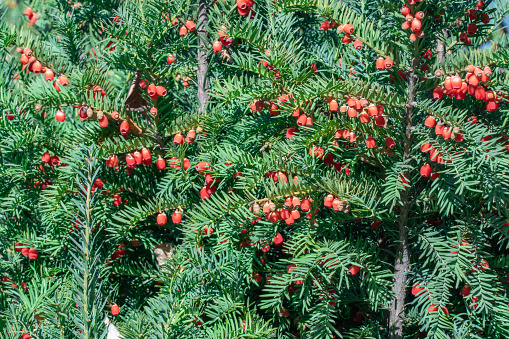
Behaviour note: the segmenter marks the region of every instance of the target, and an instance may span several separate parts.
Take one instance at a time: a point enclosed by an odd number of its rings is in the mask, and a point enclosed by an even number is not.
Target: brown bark
[[[209,95],[208,91],[209,87],[209,82],[207,74],[208,73],[209,59],[207,55],[207,39],[208,13],[208,2],[205,0],[200,0],[199,3],[198,19],[199,25],[197,29],[199,46],[198,51],[198,61],[197,80],[198,88],[199,110],[200,113],[204,113],[209,99]]]
[[[438,36],[437,43],[437,55],[439,63],[441,63],[443,59],[445,54],[445,50],[444,41],[439,37]],[[448,34],[447,31],[447,30],[446,31],[444,28],[443,33],[446,38]]]
[[[398,250],[396,255],[394,271],[394,285],[393,289],[394,295],[390,310],[389,326],[391,339],[399,339],[403,338],[404,321],[405,313],[404,309],[406,293],[406,274],[408,271],[410,263],[410,254],[408,240],[408,218],[411,205],[410,188],[406,188],[402,195],[402,203],[398,225],[399,231],[399,239]],[[404,156],[404,160],[407,161],[411,158],[412,140],[412,131],[413,127],[412,120],[416,90],[416,81],[417,77],[414,70],[418,67],[418,58],[412,59],[412,67],[408,79],[408,95],[405,118]],[[410,174],[407,170],[404,174],[406,178],[410,178]]]

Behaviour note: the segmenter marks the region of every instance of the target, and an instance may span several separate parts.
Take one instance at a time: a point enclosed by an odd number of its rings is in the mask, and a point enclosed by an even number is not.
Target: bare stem
[[[208,0],[199,0],[199,6],[198,17],[199,25],[197,30],[199,43],[198,54],[198,65],[197,78],[198,88],[199,110],[200,113],[204,113],[209,99],[209,95],[208,91],[209,87],[209,82],[207,74],[209,63],[209,59],[207,55],[207,47],[206,43],[208,20]]]
[[[408,272],[410,263],[410,254],[408,240],[408,218],[411,204],[410,193],[410,188],[407,186],[402,195],[402,203],[398,225],[399,231],[399,243],[395,261],[394,284],[393,290],[394,296],[391,306],[389,324],[391,339],[403,339],[403,322],[405,315],[404,311],[406,291],[406,273]],[[414,57],[408,80],[408,97],[405,117],[404,156],[404,160],[407,161],[411,158],[412,140],[412,128],[413,130],[412,120],[416,90],[415,86],[417,77],[414,70],[418,67],[418,58]],[[404,174],[408,179],[410,175],[408,170]]]

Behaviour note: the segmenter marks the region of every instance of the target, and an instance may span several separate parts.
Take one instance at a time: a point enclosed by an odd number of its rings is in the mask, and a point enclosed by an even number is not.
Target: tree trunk
[[[199,25],[197,29],[199,46],[198,51],[198,65],[197,78],[198,88],[199,110],[200,113],[204,113],[209,99],[209,95],[208,91],[209,87],[209,83],[207,74],[208,72],[209,60],[207,54],[207,44],[206,46],[207,38],[208,14],[208,2],[205,0],[199,0],[199,4],[198,19]]]
[[[399,339],[403,338],[403,322],[405,315],[404,311],[406,291],[406,274],[408,271],[410,263],[410,253],[408,243],[408,218],[411,205],[410,188],[406,188],[402,195],[402,203],[398,225],[399,227],[399,240],[398,249],[395,260],[394,285],[393,289],[394,295],[390,310],[389,326],[391,339]],[[414,70],[418,67],[418,58],[412,59],[412,67],[410,70],[408,85],[408,98],[406,106],[405,122],[404,153],[404,160],[407,161],[411,158],[412,140],[412,119],[416,90],[415,86],[417,77]],[[404,174],[407,179],[410,178],[410,174],[408,170]]]

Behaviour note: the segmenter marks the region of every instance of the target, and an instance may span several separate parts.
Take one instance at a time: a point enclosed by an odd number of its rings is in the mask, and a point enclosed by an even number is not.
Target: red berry
[[[457,76],[455,76],[451,78],[451,85],[453,89],[460,89],[462,86],[462,81],[461,77]]]
[[[352,275],[353,276],[358,274],[360,270],[360,267],[355,265],[352,265],[348,270],[348,274]]]
[[[182,26],[179,30],[179,35],[182,37],[186,36],[188,32],[187,28],[184,26]]]
[[[176,145],[180,145],[184,144],[185,140],[182,134],[178,133],[177,133],[174,138],[174,142]]]
[[[371,228],[375,230],[378,228],[381,223],[382,222],[378,220],[374,220],[371,225]]]
[[[67,86],[69,82],[66,76],[62,74],[57,80],[58,83],[65,87],[66,86]]]
[[[354,27],[352,25],[348,24],[347,23],[344,27],[344,32],[348,34],[353,34],[354,32]]]
[[[167,92],[165,88],[162,86],[156,86],[156,91],[157,95],[162,97],[166,96]]]
[[[154,84],[150,84],[147,88],[147,94],[150,96],[155,96],[153,95],[157,94],[157,88]]]
[[[61,122],[63,122],[65,119],[65,113],[61,110],[59,109],[56,114],[55,116],[56,120],[56,121]]]
[[[392,69],[393,65],[393,60],[389,57],[387,57],[384,61],[385,69],[389,70]]]
[[[147,148],[143,147],[141,152],[142,158],[142,159],[144,163],[149,162],[151,163],[152,159],[151,153]]]
[[[23,54],[27,56],[27,57],[31,57],[33,53],[33,51],[29,48],[24,48],[23,50]]]
[[[325,22],[324,20],[320,26],[320,30],[325,31],[329,29],[330,27],[329,21],[327,20],[325,20]]]
[[[442,135],[444,138],[444,140],[450,140],[452,135],[453,129],[452,127],[444,127],[443,132],[442,130]]]
[[[327,207],[333,207],[334,196],[331,194],[327,195],[324,199],[324,206]]]
[[[157,162],[156,160],[156,165],[159,170],[163,170],[166,166],[166,163],[164,159],[160,156],[159,155]]]
[[[300,206],[301,210],[305,212],[309,211],[310,207],[311,207],[310,202],[307,198],[303,198],[305,199],[302,199]]]
[[[28,250],[28,258],[31,260],[36,260],[38,257],[38,251],[35,249],[32,248]]]
[[[433,314],[437,312],[438,310],[438,306],[437,306],[433,304],[431,304],[428,308],[428,312],[429,314]]]
[[[364,112],[360,114],[359,117],[361,123],[368,123],[370,120],[369,115],[366,113]]]
[[[292,139],[295,134],[296,133],[298,132],[298,128],[290,128],[287,130],[286,137],[288,139]]]
[[[165,225],[167,222],[167,217],[165,213],[164,212],[160,212],[162,213],[159,213],[156,219],[157,220],[157,224],[161,226]]]
[[[427,117],[425,121],[425,126],[429,128],[431,128],[435,127],[436,123],[436,121],[434,117],[430,115],[429,117],[428,115],[428,119]]]
[[[278,106],[276,104],[272,104],[269,111],[270,115],[274,116],[278,115]]]
[[[20,63],[24,65],[28,64],[29,62],[29,58],[24,54],[22,54],[20,58]]]
[[[442,87],[438,86],[433,90],[433,99],[438,100],[442,98],[443,96],[443,91]]]
[[[388,137],[385,140],[386,146],[391,149],[395,147],[395,142],[392,138]]]
[[[196,170],[200,173],[206,172],[211,170],[211,169],[210,165],[206,162],[201,162],[196,165]]]
[[[214,231],[212,227],[207,227],[207,226],[203,228],[201,233],[204,235],[212,235]]]
[[[464,286],[462,290],[461,294],[463,297],[467,297],[470,293],[471,292],[471,288],[468,284]]]
[[[133,154],[129,153],[126,156],[126,163],[128,167],[132,168],[136,167],[137,163],[136,158]]]
[[[481,16],[481,22],[485,24],[488,24],[490,21],[489,15],[487,13],[483,13]]]
[[[443,135],[444,125],[438,124],[435,127],[435,134],[438,135]]]
[[[276,234],[276,235],[273,240],[274,244],[274,245],[279,246],[281,246],[283,244],[284,240],[282,236],[278,231]]]
[[[429,177],[431,174],[431,166],[428,164],[426,164],[421,167],[420,172],[421,176],[425,177]]]
[[[354,48],[357,50],[361,50],[363,46],[362,41],[358,39],[356,39],[354,43]]]
[[[33,11],[31,7],[26,7],[24,11],[24,15],[29,19],[31,19],[33,15]],[[25,339],[24,337],[23,339]]]
[[[21,252],[22,250],[22,246],[24,245],[20,242],[16,242],[15,245],[16,248],[15,249],[16,252]]]
[[[32,65],[32,71],[37,74],[42,72],[42,66],[40,62],[39,61],[35,61]]]
[[[190,31],[194,31],[196,29],[196,25],[195,24],[192,20],[188,20],[185,25],[188,30]]]
[[[421,291],[425,290],[425,287],[420,284],[415,284],[417,285],[414,285],[412,289],[412,293],[414,296],[418,296],[422,294]]]
[[[50,154],[49,152],[45,152],[42,156],[42,157],[41,161],[44,163],[49,163],[50,159]]]
[[[421,30],[421,21],[419,20],[420,19],[414,18],[411,23],[411,28],[413,32],[417,32]]]
[[[220,52],[222,49],[222,44],[221,42],[216,40],[213,44],[213,51],[216,53]]]
[[[376,143],[374,138],[370,136],[366,140],[366,144],[367,148],[374,148]]]
[[[101,128],[104,128],[108,126],[109,124],[108,119],[106,115],[105,115],[100,119],[98,119],[99,124]]]
[[[336,100],[334,100],[334,99],[330,101],[329,106],[329,110],[332,111],[337,111],[339,106]]]
[[[117,316],[118,315],[120,311],[119,310],[119,306],[117,304],[113,304],[111,307],[111,313],[113,316]]]
[[[174,212],[172,216],[172,222],[175,224],[180,224],[182,219],[182,217],[181,213],[177,210],[175,211]]]
[[[128,135],[130,127],[128,122],[124,120],[120,125],[120,133],[123,135]]]

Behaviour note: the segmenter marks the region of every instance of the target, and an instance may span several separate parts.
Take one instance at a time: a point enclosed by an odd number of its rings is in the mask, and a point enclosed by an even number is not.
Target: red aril
[[[181,211],[176,210],[172,215],[172,222],[175,224],[180,224],[182,220],[182,216],[180,212]]]
[[[356,265],[351,265],[349,269],[348,270],[348,274],[354,276],[358,274],[360,270],[360,267]]]
[[[395,142],[391,137],[387,137],[385,140],[386,146],[391,149],[395,147]]]
[[[429,128],[432,128],[436,126],[436,121],[434,117],[430,115],[429,117],[428,115],[428,119],[427,117],[425,121],[425,126]]]
[[[181,26],[183,27],[180,27],[179,32],[179,36],[183,37],[187,35],[188,31],[186,27],[185,26]]]
[[[55,114],[56,121],[61,122],[65,121],[65,113],[61,110],[59,109],[56,114],[56,116]]]
[[[164,212],[160,212],[162,213],[159,213],[156,219],[158,225],[161,226],[165,225],[167,222],[167,217],[165,213]]]
[[[28,258],[31,260],[36,260],[38,257],[38,251],[36,249],[32,248],[31,247],[28,251]]]
[[[166,162],[165,161],[161,156],[159,156],[156,162],[156,166],[159,170],[163,170],[166,166]]]
[[[194,31],[196,29],[196,25],[195,24],[192,20],[188,20],[185,25],[188,30],[190,31]]]
[[[426,164],[421,167],[420,172],[421,176],[425,177],[429,177],[431,174],[431,166],[428,164]]]
[[[376,143],[374,138],[370,136],[366,140],[366,144],[367,148],[374,148]]]
[[[113,304],[111,307],[111,313],[113,316],[117,316],[119,313],[119,306],[117,304]]]
[[[333,99],[329,104],[329,110],[332,111],[337,111],[339,106],[336,100]]]
[[[220,52],[222,49],[222,43],[219,41],[215,41],[213,44],[213,51],[216,53]]]

